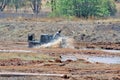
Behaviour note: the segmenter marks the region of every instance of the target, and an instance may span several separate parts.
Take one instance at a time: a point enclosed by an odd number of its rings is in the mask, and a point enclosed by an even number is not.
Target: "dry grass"
[[[12,59],[13,58],[18,58],[22,60],[49,60],[54,59],[46,54],[42,54],[34,53],[0,53],[0,60]]]
[[[22,21],[27,22],[72,22],[70,21],[75,22],[79,22],[85,24],[87,23],[85,22],[89,23],[93,23],[91,24],[98,23],[119,23],[120,22],[120,18],[119,17],[117,18],[112,18],[112,17],[104,19],[96,19],[98,20],[94,19],[90,19],[92,18],[85,20],[87,19],[83,19],[75,17],[74,17],[71,19],[70,20],[65,18],[56,17],[52,17],[40,18],[27,18],[21,17],[17,17],[15,18],[10,18],[0,19],[0,22],[6,21],[7,20],[9,22],[24,22]],[[118,13],[117,16],[119,15]]]

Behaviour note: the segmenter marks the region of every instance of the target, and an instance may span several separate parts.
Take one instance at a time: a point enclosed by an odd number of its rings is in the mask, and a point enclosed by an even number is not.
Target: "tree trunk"
[[[52,10],[53,12],[56,8],[56,1],[55,0],[51,0]]]
[[[18,5],[15,5],[16,14],[18,11]]]
[[[1,3],[0,7],[0,11],[4,11],[5,8],[7,4],[7,0],[3,0]]]
[[[37,14],[40,12],[41,4],[41,0],[33,0],[31,6],[34,13]]]

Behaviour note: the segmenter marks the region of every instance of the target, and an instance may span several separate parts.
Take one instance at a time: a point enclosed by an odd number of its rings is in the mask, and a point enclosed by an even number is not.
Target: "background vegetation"
[[[106,17],[110,16],[115,15],[116,11],[115,1],[117,2],[120,0],[48,0],[49,4],[50,3],[52,14],[55,16],[73,16],[87,18],[92,17],[96,18],[94,17]],[[38,14],[40,12],[41,8],[42,3],[41,5],[42,0],[0,0],[0,11],[5,11],[3,10],[7,7],[5,6],[9,7],[8,6],[15,9],[17,13],[17,11],[18,9],[25,6],[30,7],[32,9],[33,13]]]
[[[69,16],[84,17],[84,18],[93,17],[105,17],[113,15],[116,13],[116,9],[115,5],[114,1],[115,2],[114,0],[54,0],[52,6],[53,14],[55,14],[57,16],[64,16],[62,15]]]
[[[8,6],[16,9],[16,13],[18,9],[18,8],[25,7],[23,6],[27,6],[31,7],[34,13],[37,14],[39,13],[41,6],[41,0],[0,0],[0,11],[4,11],[5,7],[7,7]]]

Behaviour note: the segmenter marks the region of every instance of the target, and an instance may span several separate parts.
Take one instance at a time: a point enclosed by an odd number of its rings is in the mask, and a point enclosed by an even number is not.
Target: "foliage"
[[[56,16],[62,16],[60,15],[64,16],[63,15],[70,16],[85,17],[83,18],[93,17],[91,16],[96,17],[106,17],[112,15],[114,15],[116,11],[115,4],[114,5],[114,0],[56,0],[54,4],[52,4],[53,10],[53,14],[56,14]]]

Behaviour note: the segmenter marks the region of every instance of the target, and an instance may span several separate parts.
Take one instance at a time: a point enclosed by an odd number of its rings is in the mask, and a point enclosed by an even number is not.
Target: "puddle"
[[[12,52],[16,52],[27,53],[31,53],[33,51],[25,50],[0,50],[0,52],[6,52],[7,53]]]
[[[97,62],[101,63],[110,64],[120,64],[120,57],[116,57],[118,56],[114,57],[104,56],[106,57],[98,56],[100,57],[96,56],[87,56],[87,59],[86,60],[93,63]]]
[[[86,59],[84,60],[88,61],[92,63],[96,63],[96,62],[100,63],[111,64],[120,64],[120,57],[116,56],[112,57],[113,56],[93,56],[85,55],[77,54],[75,55],[62,55],[61,57],[61,61],[65,61],[69,60],[76,61],[79,59]]]
[[[103,50],[101,51],[107,52],[116,53],[120,53],[120,50]]]
[[[62,63],[64,61],[70,60],[74,61],[78,60],[76,56],[72,55],[62,55],[61,58]]]
[[[113,50],[101,49],[92,49],[88,48],[84,48],[79,50],[97,50],[105,52],[116,53],[120,53],[120,50]]]
[[[112,56],[94,56],[84,55],[84,59],[88,61],[93,63],[96,62],[108,64],[120,64],[120,57],[118,56],[110,57]],[[120,50],[113,50],[99,49],[89,49],[85,48],[84,50],[97,50],[111,53],[120,53]]]

